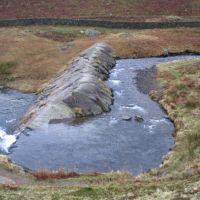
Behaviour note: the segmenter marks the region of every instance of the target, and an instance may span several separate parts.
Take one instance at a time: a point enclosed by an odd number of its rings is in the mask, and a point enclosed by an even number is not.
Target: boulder
[[[107,44],[103,43],[97,43],[84,51],[76,58],[72,61],[64,71],[56,75],[54,79],[52,79],[47,87],[39,94],[37,99],[34,105],[26,115],[22,121],[23,127],[29,127],[34,128],[42,126],[42,124],[47,124],[52,121],[80,117],[85,117],[85,116],[101,114],[103,112],[108,112],[113,101],[113,96],[112,91],[104,81],[108,78],[111,68],[115,65],[115,61],[112,56],[112,50]]]

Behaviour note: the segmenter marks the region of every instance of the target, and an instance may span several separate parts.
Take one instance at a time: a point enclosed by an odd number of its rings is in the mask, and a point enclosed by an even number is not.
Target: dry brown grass
[[[2,184],[4,185],[0,185],[0,189],[12,191],[15,191],[19,189],[19,185],[13,184]]]
[[[17,61],[17,65],[13,70],[13,74],[15,74],[16,80],[8,83],[8,86],[21,90],[26,91],[36,91],[43,84],[49,80],[71,59],[81,50],[77,48],[72,51],[66,52],[61,50],[61,48],[64,44],[43,38],[35,36],[35,35],[19,28],[6,29],[2,28],[4,29],[0,29],[0,41],[1,45],[0,50],[0,61],[4,62],[13,60]]]
[[[79,173],[73,172],[67,172],[63,170],[56,171],[42,170],[41,171],[31,172],[31,176],[32,175],[37,178],[37,180],[55,179],[61,179],[74,178],[82,176],[97,176],[101,174],[99,173],[84,173],[83,175]]]
[[[186,166],[199,163],[200,141],[200,109],[200,75],[199,77],[200,70],[200,59],[190,59],[188,60],[180,60],[162,64],[158,66],[159,71],[158,76],[164,88],[162,97],[160,102],[168,112],[170,117],[172,118],[175,123],[176,127],[176,144],[174,149],[170,155],[166,166],[173,171],[181,169],[182,171],[185,170]]]
[[[43,171],[32,172],[31,174],[39,180],[54,179],[64,179],[69,178],[80,177],[80,174],[73,172],[69,172],[69,173],[62,170],[58,171],[54,171],[42,170]]]
[[[33,92],[37,91],[47,84],[50,79],[68,63],[77,55],[86,48],[97,42],[106,42],[113,47],[115,56],[120,58],[158,56],[164,54],[166,50],[170,53],[179,53],[188,51],[193,52],[200,52],[200,46],[198,45],[200,42],[200,30],[195,28],[191,29],[179,28],[181,29],[171,29],[163,30],[165,29],[145,30],[115,30],[105,29],[103,34],[101,36],[92,38],[88,37],[78,39],[76,38],[72,43],[65,40],[66,34],[61,42],[54,41],[55,37],[47,38],[36,35],[41,29],[41,27],[19,28],[0,28],[0,61],[5,62],[16,61],[17,65],[12,70],[12,74],[16,79],[7,82],[7,86],[20,90],[28,92]],[[63,36],[62,32],[59,37]],[[59,31],[55,34],[59,35]]]

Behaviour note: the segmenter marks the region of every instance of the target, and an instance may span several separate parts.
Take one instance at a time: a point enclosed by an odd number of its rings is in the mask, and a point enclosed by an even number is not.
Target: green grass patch
[[[15,61],[11,61],[3,62],[0,61],[0,85],[5,85],[7,82],[12,81],[15,79],[12,75],[12,71],[17,64]]]
[[[27,29],[35,34],[36,36],[43,37],[57,41],[64,42],[69,42],[73,41],[77,39],[89,37],[89,36],[86,35],[86,30],[94,30],[98,32],[99,34],[99,35],[103,35],[113,33],[118,33],[122,31],[122,30],[123,29],[115,29],[107,28],[95,27],[77,26],[59,25],[55,26],[36,26],[28,27]],[[132,32],[129,30],[123,30],[124,31],[128,33],[128,32]],[[98,35],[96,36],[97,38],[98,36]]]

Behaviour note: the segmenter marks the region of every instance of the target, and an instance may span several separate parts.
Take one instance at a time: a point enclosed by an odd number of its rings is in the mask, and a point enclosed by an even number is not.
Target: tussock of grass
[[[0,73],[3,74],[10,74],[10,69],[13,65],[15,63],[11,62],[1,62],[0,65]]]
[[[82,174],[74,172],[67,172],[63,170],[56,171],[42,170],[40,171],[33,172],[31,173],[35,178],[36,176],[37,180],[55,179],[62,179],[73,178],[83,176]],[[99,173],[87,173],[89,174],[84,174],[84,176],[97,176],[101,174]]]
[[[81,175],[79,174],[74,172],[70,172],[68,173],[62,170],[58,171],[52,171],[45,170],[41,171],[35,172],[30,173],[37,178],[39,180],[54,179],[62,179],[78,177]]]

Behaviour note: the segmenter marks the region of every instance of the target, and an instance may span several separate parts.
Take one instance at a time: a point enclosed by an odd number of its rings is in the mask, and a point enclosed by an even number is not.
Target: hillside
[[[47,0],[43,1],[39,0],[0,0],[0,19],[28,18],[38,18],[42,17],[61,18],[73,18],[96,19],[116,20],[133,21],[164,21],[185,20],[189,20],[200,19],[200,1],[198,0],[155,0],[90,0]]]

